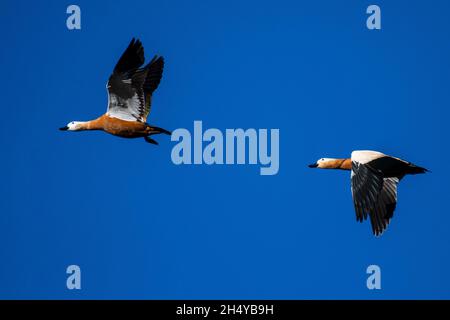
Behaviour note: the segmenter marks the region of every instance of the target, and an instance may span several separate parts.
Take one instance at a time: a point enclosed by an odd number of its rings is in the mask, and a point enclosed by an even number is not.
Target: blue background
[[[448,136],[450,65],[449,1],[376,1],[382,11],[382,31],[369,31],[366,27],[368,1],[124,1],[77,1],[82,13],[82,30],[70,31],[66,28],[68,2],[6,1],[0,11],[2,112],[0,130],[1,147],[0,256],[0,298],[156,298],[160,299],[261,298],[281,299],[338,298],[450,298],[450,245],[448,193]],[[56,130],[71,120],[91,120],[106,111],[107,98],[105,84],[115,63],[134,35],[142,40],[148,60],[157,52],[167,58],[162,82],[155,94],[149,122],[171,130],[182,127],[192,130],[194,120],[203,120],[203,128],[280,128],[280,170],[277,176],[259,176],[259,165],[174,166],[169,156],[174,143],[166,136],[157,136],[160,146],[147,145],[142,139],[124,140],[99,132],[68,133]],[[408,177],[400,183],[398,208],[386,233],[378,239],[372,235],[369,221],[357,224],[352,204],[349,172],[311,170],[305,166],[321,157],[347,157],[357,149],[371,149],[407,159],[434,171],[430,174]],[[366,287],[366,267],[372,263],[382,267],[382,290],[369,291]],[[77,263],[82,269],[82,290],[66,290],[66,266]]]

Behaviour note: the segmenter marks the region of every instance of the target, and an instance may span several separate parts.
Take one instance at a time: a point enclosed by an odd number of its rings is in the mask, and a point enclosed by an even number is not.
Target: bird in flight
[[[152,93],[156,90],[161,80],[164,64],[164,60],[162,56],[155,56],[148,64],[141,68],[144,63],[144,49],[141,42],[133,38],[117,63],[107,83],[108,97],[108,103],[107,112],[96,119],[89,121],[73,121],[59,129],[70,131],[97,130],[102,130],[113,135],[126,138],[134,138],[143,137],[148,143],[159,144],[150,136],[162,133],[170,135],[171,133],[164,129],[147,124],[147,118],[151,108]]]
[[[351,188],[357,221],[361,222],[369,216],[372,228],[373,234],[377,236],[381,235],[386,229],[390,222],[397,204],[397,186],[400,180],[407,174],[421,174],[429,171],[428,170],[401,159],[383,154],[379,152],[365,150],[367,151],[352,151],[351,158],[345,159],[321,158],[315,163],[308,166],[312,168],[351,170]]]

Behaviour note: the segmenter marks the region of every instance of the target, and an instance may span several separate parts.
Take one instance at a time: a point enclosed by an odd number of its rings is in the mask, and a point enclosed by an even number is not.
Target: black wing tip
[[[373,235],[377,237],[381,236],[387,229],[391,221],[394,212],[396,207],[396,203],[392,204],[387,204],[383,210],[378,207],[378,209],[375,208],[365,209],[357,204],[355,204],[355,210],[357,215],[356,220],[361,223],[369,218],[372,231]]]
[[[133,37],[130,42],[125,52],[130,51],[134,51],[139,53],[138,51],[143,48],[142,42],[137,38]]]
[[[153,58],[151,60],[146,66],[147,68],[152,66],[153,65],[162,64],[162,66],[164,66],[164,62],[165,60],[163,56],[156,54],[155,54]]]
[[[119,59],[114,69],[114,72],[121,73],[129,72],[138,68],[143,64],[145,60],[144,55],[144,49],[142,43],[139,39],[133,37],[130,42],[128,46],[123,53]]]
[[[137,46],[142,45],[142,43],[139,38],[132,37],[132,38],[129,44],[129,48],[131,46]]]
[[[372,213],[373,216],[371,220],[373,234],[377,237],[381,236],[387,229],[393,216],[393,211],[395,210],[395,206],[389,205],[384,210],[384,211],[388,210],[388,212],[383,212],[385,213],[383,216],[379,209],[373,212]]]
[[[373,234],[375,237],[379,237],[384,234],[387,229],[390,222],[390,219],[382,219],[382,221],[375,222],[375,226],[372,222],[372,230]],[[376,220],[375,218],[374,220]]]

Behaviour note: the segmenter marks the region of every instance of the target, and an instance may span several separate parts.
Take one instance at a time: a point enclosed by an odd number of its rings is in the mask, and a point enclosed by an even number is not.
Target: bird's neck
[[[101,117],[98,118],[93,120],[82,122],[80,124],[80,130],[101,130],[103,127],[103,118]]]
[[[350,158],[346,159],[335,159],[328,161],[324,167],[324,168],[329,169],[330,169],[351,170],[352,164],[352,162]]]

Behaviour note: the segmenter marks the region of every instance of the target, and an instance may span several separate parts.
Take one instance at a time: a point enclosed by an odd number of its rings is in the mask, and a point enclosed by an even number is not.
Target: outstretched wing
[[[122,55],[114,68],[113,73],[120,74],[131,72],[136,70],[143,64],[145,60],[144,53],[144,49],[140,40],[136,40],[133,38],[127,48]]]
[[[397,177],[391,177],[385,178],[382,172],[373,168],[367,164],[363,164],[353,161],[351,177],[352,195],[358,221],[364,221],[369,215],[372,227],[372,230],[375,235],[381,235],[388,225],[395,209],[397,200],[397,187],[399,180]]]
[[[162,57],[156,57],[147,65],[143,68],[139,68],[144,64],[144,50],[141,42],[133,38],[129,45],[117,63],[107,85],[109,97],[108,98],[108,106],[107,115],[127,121],[134,121],[145,122],[150,110],[152,92],[156,89],[160,81],[162,75],[163,61]]]
[[[161,56],[155,56],[148,64],[144,69],[147,69],[147,73],[143,86],[145,101],[143,116],[145,122],[151,110],[151,102],[152,94],[158,87],[161,80],[164,66],[164,58]]]
[[[145,122],[144,113],[145,115],[145,104],[144,93],[142,88],[143,80],[145,76],[145,72],[138,72],[130,76],[128,75],[117,75],[113,74],[110,78],[108,82],[109,101],[107,115],[127,121],[136,121]]]

